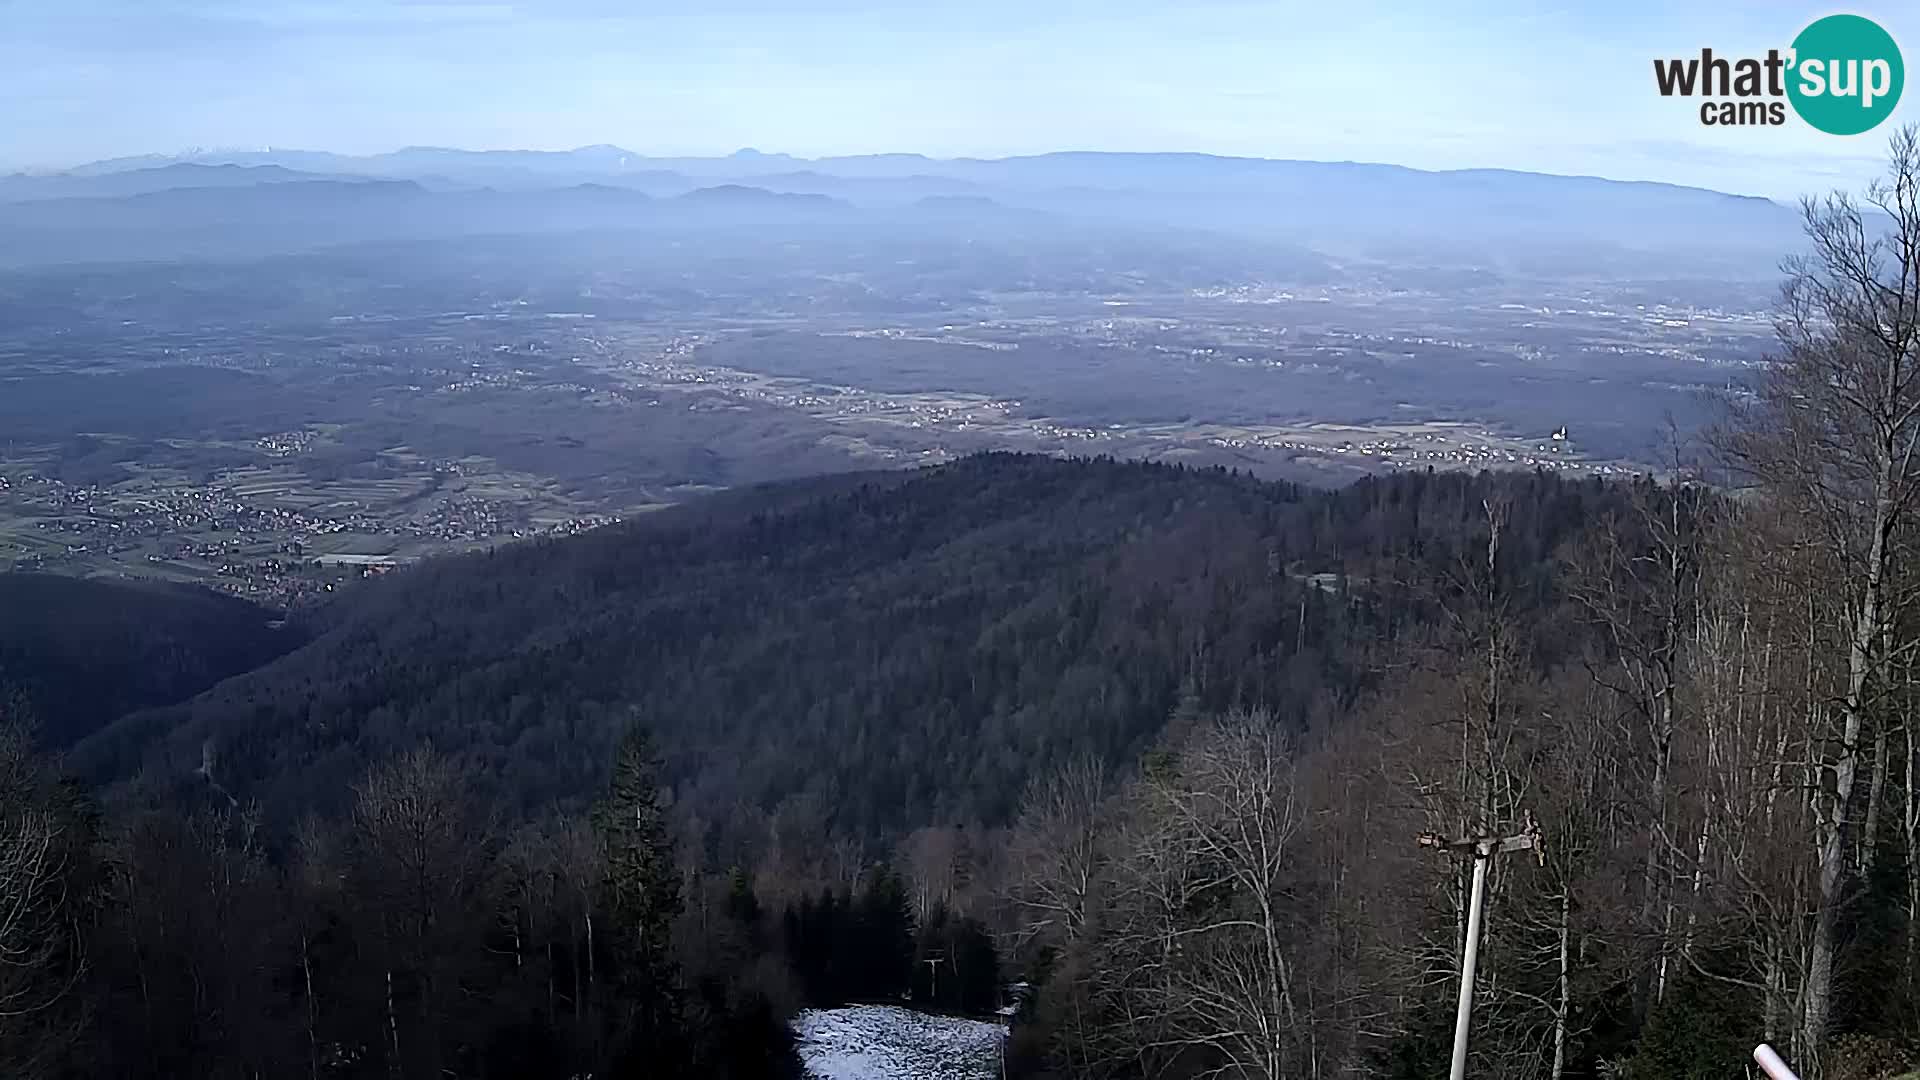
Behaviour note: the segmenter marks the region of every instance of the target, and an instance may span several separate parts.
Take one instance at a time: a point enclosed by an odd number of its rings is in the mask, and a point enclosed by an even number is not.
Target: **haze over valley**
[[[750,151],[716,159],[657,159],[605,146],[558,153],[413,149],[367,157],[275,150],[121,159],[0,181],[0,563],[23,568],[160,574],[286,603],[395,562],[534,535],[572,532],[725,488],[814,474],[937,463],[989,448],[1181,462],[1325,484],[1403,468],[1539,467],[1604,476],[1672,463],[1672,446],[1753,383],[1769,344],[1777,261],[1797,244],[1797,211],[1766,200],[1680,187],[1488,170],[1436,174],[1392,166],[1148,154],[1071,153],[996,160],[937,160],[908,154],[807,160]]]

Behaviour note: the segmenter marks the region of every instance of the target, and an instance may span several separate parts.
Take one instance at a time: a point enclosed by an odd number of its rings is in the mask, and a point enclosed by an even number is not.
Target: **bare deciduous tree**
[[[49,781],[33,752],[30,731],[0,715],[0,1067],[8,1076],[35,1077],[48,1067],[48,1055],[72,1031],[64,1029],[49,1015],[67,995],[80,973],[78,899],[70,894],[70,864],[75,848],[68,819],[50,799]]]
[[[1078,923],[1082,933],[1097,933],[1096,960],[1071,974],[1078,982],[1074,1004],[1100,1018],[1071,1032],[1084,1059],[1077,1071],[1093,1073],[1125,1065],[1151,1071],[1178,1063],[1188,1075],[1278,1078],[1316,1074],[1323,1022],[1308,984],[1322,973],[1300,970],[1319,939],[1326,895],[1310,870],[1306,807],[1299,793],[1294,741],[1265,714],[1242,712],[1193,731],[1164,766],[1150,769],[1115,807],[1111,857],[1095,877],[1093,913]]]
[[[964,842],[959,830],[951,827],[929,826],[911,832],[900,845],[899,860],[911,881],[916,921],[922,925],[928,920],[936,907],[951,907],[961,879]]]
[[[1025,793],[1018,819],[1007,840],[1007,872],[1013,890],[1009,898],[1018,913],[1021,939],[1037,939],[1056,944],[1072,943],[1085,928],[1102,864],[1103,811],[1112,793],[1104,767],[1088,758],[1075,758],[1056,771],[1036,778]]]
[[[1642,778],[1648,841],[1641,870],[1640,929],[1652,945],[1640,996],[1642,1005],[1661,1001],[1670,975],[1676,904],[1670,893],[1674,877],[1670,848],[1673,826],[1672,767],[1675,741],[1683,721],[1679,709],[1685,650],[1696,616],[1703,549],[1702,499],[1677,460],[1673,485],[1663,487],[1649,478],[1634,481],[1630,489],[1627,519],[1606,522],[1595,530],[1572,564],[1569,591],[1578,608],[1604,635],[1611,652],[1595,669],[1595,678],[1630,704],[1643,725],[1644,742],[1635,739],[1628,744],[1643,751],[1625,754],[1625,765]]]
[[[349,834],[350,881],[353,900],[382,950],[389,1072],[434,1076],[442,1070],[441,1028],[458,999],[456,962],[465,952],[457,946],[474,929],[491,854],[491,829],[471,804],[456,766],[428,750],[419,748],[372,772],[356,787]],[[413,1015],[403,1020],[400,1005],[410,998]]]
[[[1789,260],[1777,331],[1784,353],[1754,405],[1720,439],[1730,459],[1773,497],[1800,511],[1819,530],[1845,612],[1845,677],[1829,728],[1817,733],[1817,783],[1812,803],[1817,841],[1818,895],[1799,1029],[1811,1067],[1817,1070],[1829,1023],[1843,910],[1871,853],[1858,847],[1863,794],[1862,769],[1880,770],[1886,754],[1877,754],[1890,670],[1891,629],[1910,604],[1912,594],[1899,586],[1910,549],[1916,496],[1920,496],[1920,130],[1908,127],[1893,138],[1887,176],[1869,187],[1863,203],[1840,193],[1802,205],[1809,252]]]

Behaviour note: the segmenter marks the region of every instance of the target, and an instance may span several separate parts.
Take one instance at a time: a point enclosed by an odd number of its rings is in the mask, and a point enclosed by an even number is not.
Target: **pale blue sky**
[[[605,141],[648,154],[724,153],[743,146],[808,156],[888,151],[987,157],[1062,149],[1186,150],[1259,156],[1395,162],[1425,168],[1498,167],[1672,181],[1773,196],[1861,183],[1875,171],[1889,126],[1853,139],[1822,135],[1793,120],[1786,128],[1703,128],[1694,105],[1654,93],[1650,61],[1710,47],[1736,57],[1785,46],[1804,24],[1837,8],[1760,0],[1710,11],[1670,2],[1547,3],[1428,0],[1329,3],[1101,0],[786,0],[459,2],[372,0],[0,0],[0,167],[61,166],[117,154],[268,145],[368,153],[416,143],[482,148],[562,148]],[[1920,60],[1920,9],[1877,1],[1845,7],[1877,19]],[[1920,118],[1910,92],[1894,120]]]

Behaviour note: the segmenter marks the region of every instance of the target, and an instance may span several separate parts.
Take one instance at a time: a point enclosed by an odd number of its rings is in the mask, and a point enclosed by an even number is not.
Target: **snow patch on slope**
[[[792,1021],[798,1052],[809,1076],[817,1080],[992,1080],[999,1075],[1001,1046],[1007,1028],[995,1023],[926,1014],[894,1006],[862,1005],[834,1009],[801,1011]]]

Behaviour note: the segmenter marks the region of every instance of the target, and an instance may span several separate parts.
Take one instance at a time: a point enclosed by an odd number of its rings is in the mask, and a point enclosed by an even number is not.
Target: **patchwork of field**
[[[299,270],[323,288],[245,299],[263,287],[242,269],[199,267],[190,292],[164,267],[74,272],[63,316],[0,327],[0,567],[187,578],[273,602],[298,603],[350,579],[435,554],[584,529],[730,487],[843,471],[934,464],[986,449],[1140,458],[1328,484],[1399,468],[1537,468],[1606,474],[1658,466],[1667,432],[1696,428],[1714,397],[1742,393],[1763,364],[1767,320],[1745,307],[1669,306],[1626,286],[1493,285],[1463,297],[1395,286],[1145,283],[1127,276],[1126,292],[931,286],[884,259],[824,279],[810,270],[749,288],[734,261],[705,268],[706,280],[649,268],[589,272],[575,255],[536,267],[490,256],[481,269],[350,255]],[[418,298],[382,283],[400,271],[417,274]],[[555,283],[544,298],[526,282],[544,273]]]
[[[0,461],[0,561],[25,569],[61,568],[78,573],[135,573],[197,582],[280,603],[296,603],[354,576],[377,572],[435,553],[464,550],[515,538],[578,531],[613,519],[588,502],[565,495],[553,479],[507,470],[480,456],[441,461],[421,457],[402,445],[381,451],[376,475],[317,476],[301,468],[301,453],[326,449],[327,436],[314,432],[297,453],[262,452],[256,462],[201,474],[129,463],[120,476],[85,481],[60,479],[61,462],[50,454],[22,455]]]

